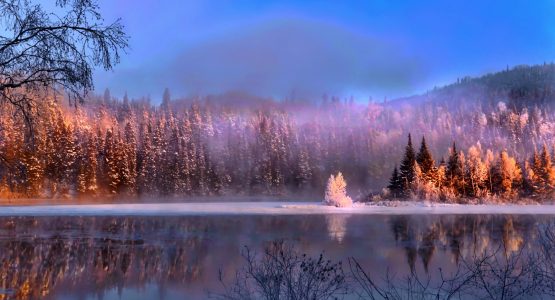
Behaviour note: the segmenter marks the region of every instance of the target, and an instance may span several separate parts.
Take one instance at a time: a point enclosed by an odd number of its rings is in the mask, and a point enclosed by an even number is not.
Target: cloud
[[[303,97],[318,97],[324,93],[348,95],[353,92],[386,93],[410,90],[422,79],[423,71],[419,67],[419,63],[387,40],[370,37],[327,22],[302,19],[291,19],[279,18],[228,30],[225,35],[213,36],[185,49],[167,63],[146,71],[139,68],[123,73],[124,80],[115,74],[113,81],[116,85],[119,80],[126,85],[131,85],[135,82],[140,84],[140,89],[153,88],[156,94],[166,86],[171,89],[174,95],[219,93],[234,90],[239,90],[263,96],[283,97],[293,94]]]

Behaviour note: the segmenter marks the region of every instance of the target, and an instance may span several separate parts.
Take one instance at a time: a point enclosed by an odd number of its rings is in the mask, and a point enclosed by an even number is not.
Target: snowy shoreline
[[[326,206],[316,202],[238,202],[234,203],[224,202],[213,202],[211,203],[180,203],[100,204],[54,205],[10,206],[0,207],[0,216],[195,216],[228,215],[303,215],[336,214],[379,215],[431,214],[435,215],[440,214],[528,214],[555,215],[555,205],[476,205],[444,204],[416,202],[402,206],[387,206],[357,203],[353,207],[341,208]]]

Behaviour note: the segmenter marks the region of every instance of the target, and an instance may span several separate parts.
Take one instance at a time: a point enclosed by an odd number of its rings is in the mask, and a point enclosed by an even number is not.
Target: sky
[[[97,70],[94,75],[97,94],[109,88],[113,96],[121,97],[126,91],[131,98],[150,96],[155,103],[161,98],[164,88],[168,87],[173,97],[224,93],[230,91],[241,91],[264,97],[318,99],[325,94],[345,97],[354,96],[356,100],[367,101],[370,97],[377,101],[415,94],[455,81],[458,77],[479,75],[522,64],[538,64],[555,61],[555,0],[513,1],[464,0],[434,1],[419,0],[391,1],[384,0],[348,1],[304,0],[295,1],[249,0],[99,0],[100,7],[107,23],[120,17],[130,37],[130,48],[116,67],[110,71]]]

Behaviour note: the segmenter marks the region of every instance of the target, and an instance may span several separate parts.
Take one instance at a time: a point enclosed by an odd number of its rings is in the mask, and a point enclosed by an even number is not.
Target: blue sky
[[[555,1],[540,0],[528,1],[381,1],[337,1],[169,0],[100,0],[100,6],[107,22],[120,16],[131,38],[131,48],[120,64],[111,72],[98,71],[95,75],[97,92],[109,87],[113,95],[121,96],[126,90],[131,97],[150,95],[155,102],[161,97],[164,88],[168,87],[174,96],[219,93],[231,90],[241,90],[261,96],[311,98],[319,98],[323,93],[355,97],[364,101],[370,96],[379,100],[422,92],[429,88],[451,82],[465,75],[478,75],[520,64],[534,64],[555,61]]]

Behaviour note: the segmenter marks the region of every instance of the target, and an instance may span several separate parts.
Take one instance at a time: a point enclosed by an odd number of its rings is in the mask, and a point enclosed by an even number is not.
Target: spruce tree
[[[96,139],[90,131],[87,135],[86,142],[81,149],[82,149],[82,156],[80,161],[77,179],[77,190],[80,195],[95,194],[98,188],[97,183],[97,170],[98,166],[97,157],[97,144]]]
[[[402,196],[407,197],[410,195],[411,187],[414,181],[415,177],[415,173],[414,166],[416,161],[416,157],[414,149],[412,145],[411,137],[410,132],[408,136],[408,141],[407,145],[405,149],[405,154],[400,166],[400,175],[402,183]]]
[[[540,194],[543,186],[542,177],[542,165],[539,153],[538,153],[537,149],[535,149],[529,165],[528,176],[532,194]]]
[[[548,150],[546,145],[544,143],[540,157],[540,169],[539,174],[541,186],[540,191],[543,194],[550,194],[555,186],[555,170],[552,164],[551,160],[551,156]]]
[[[392,197],[396,198],[401,196],[402,194],[403,187],[403,183],[401,178],[399,174],[397,166],[395,166],[391,177],[389,183],[388,188],[390,191]]]
[[[451,185],[456,187],[457,183],[457,182],[463,175],[463,170],[461,165],[461,161],[456,147],[456,143],[454,141],[453,144],[450,155],[448,159],[447,166],[447,178],[449,181]]]
[[[121,165],[120,144],[119,146],[118,136],[115,135],[113,128],[106,130],[104,146],[104,154],[105,172],[104,176],[106,176],[108,188],[109,193],[114,195],[118,193],[121,183],[122,178],[120,173]]]
[[[418,153],[416,157],[416,160],[420,167],[423,174],[426,178],[429,178],[434,167],[435,163],[431,154],[428,148],[424,137],[422,137],[421,147],[420,148]]]
[[[127,122],[125,126],[124,133],[124,149],[126,161],[124,162],[126,165],[124,169],[123,184],[127,187],[127,191],[131,194],[135,194],[137,188],[136,184],[137,178],[137,143],[134,126],[131,122]]]

